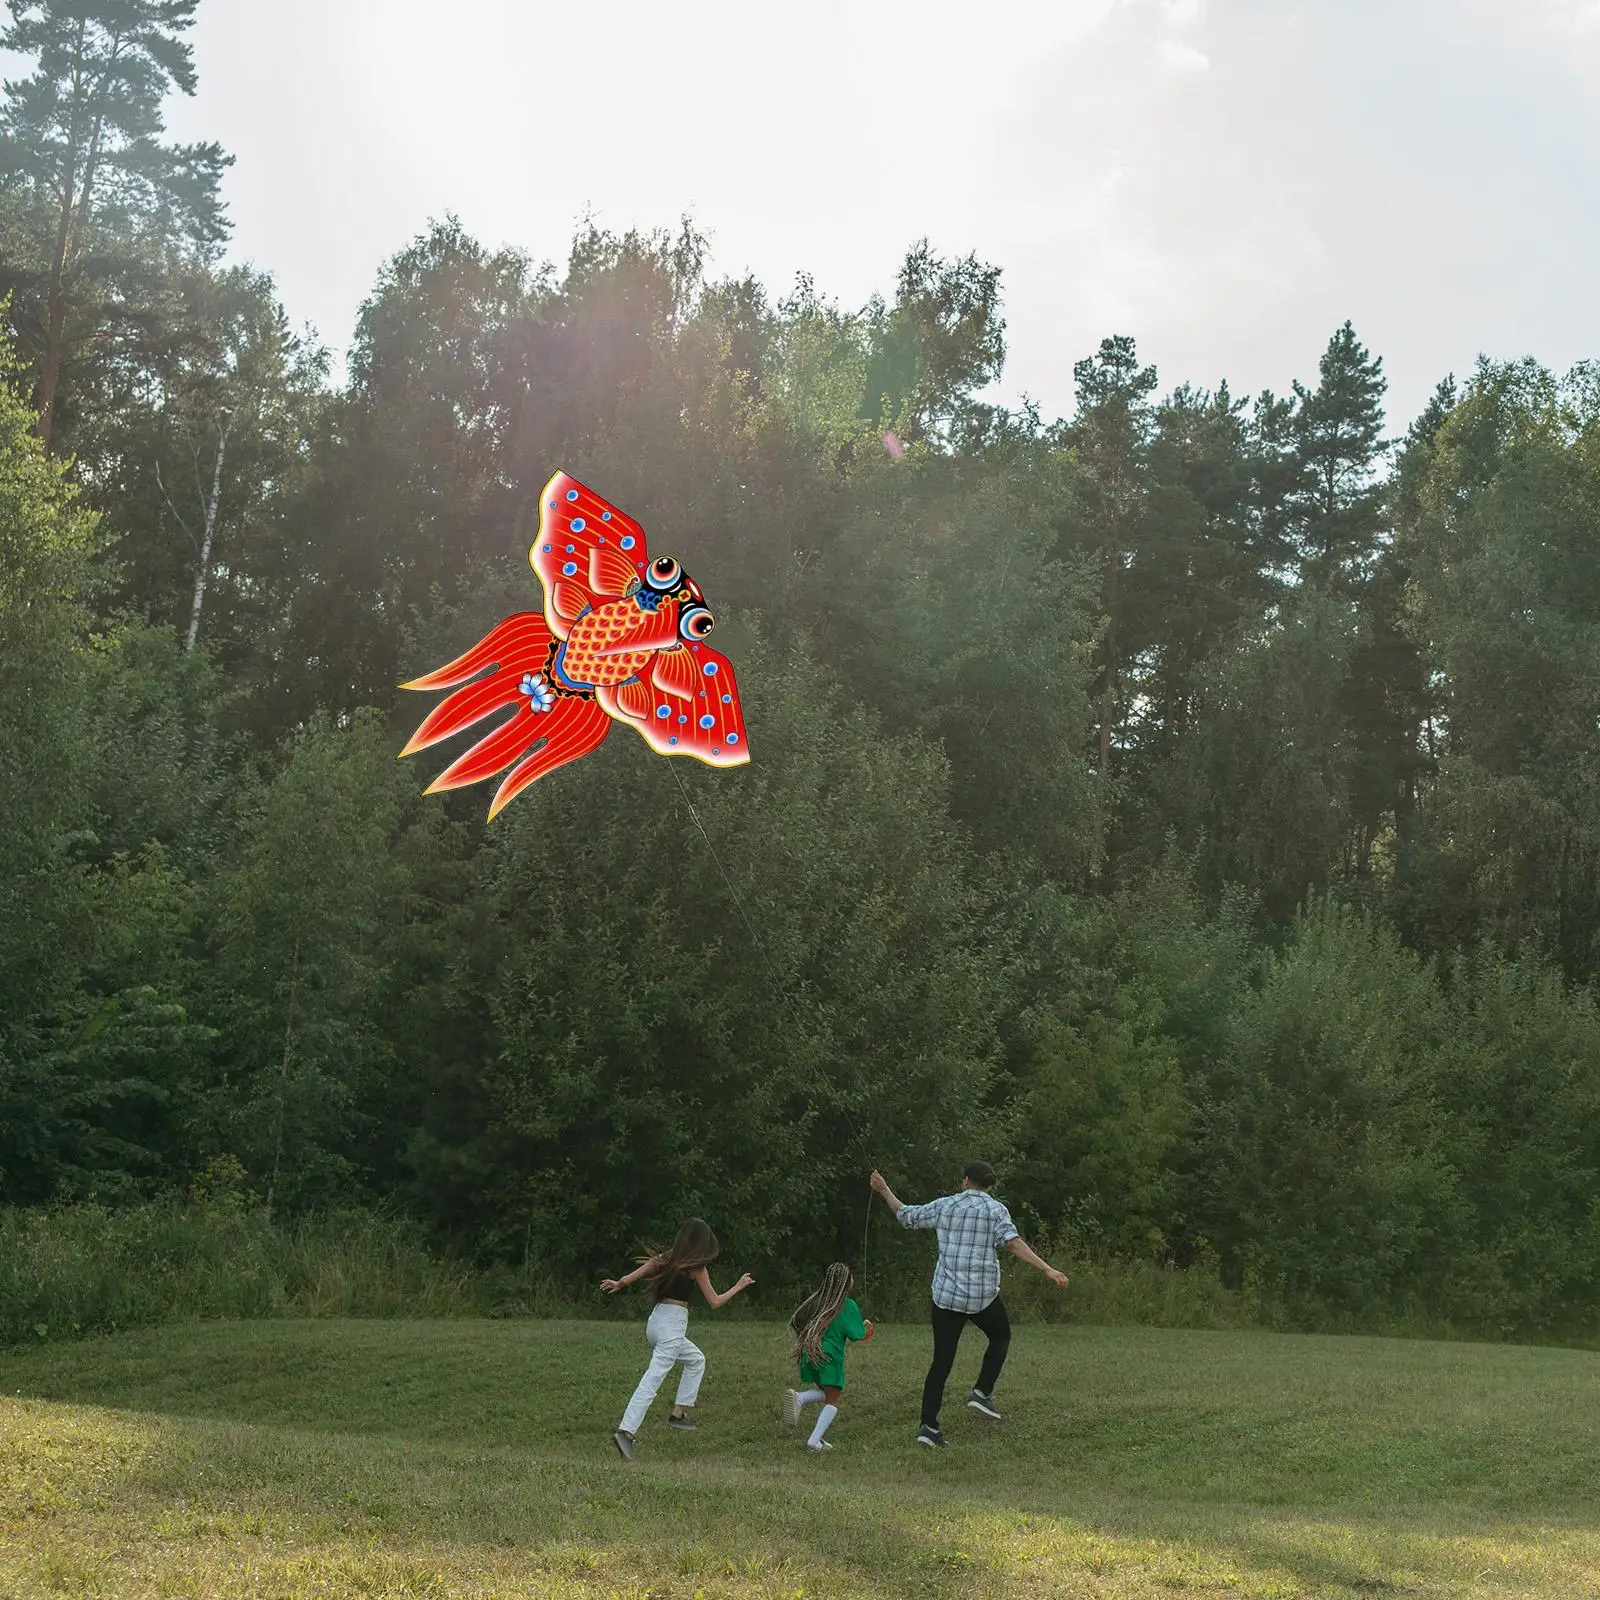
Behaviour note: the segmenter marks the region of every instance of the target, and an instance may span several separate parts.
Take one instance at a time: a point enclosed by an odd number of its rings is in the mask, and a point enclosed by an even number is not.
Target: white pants
[[[675,1403],[679,1406],[692,1406],[696,1401],[705,1366],[705,1356],[687,1337],[688,1308],[684,1306],[661,1303],[653,1309],[646,1325],[645,1336],[652,1348],[651,1360],[628,1405],[620,1425],[621,1429],[631,1434],[637,1432],[668,1373],[679,1361],[683,1365]]]

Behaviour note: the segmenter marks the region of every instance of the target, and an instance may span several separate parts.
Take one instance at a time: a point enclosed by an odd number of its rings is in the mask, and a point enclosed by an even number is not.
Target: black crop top
[[[669,1280],[660,1282],[654,1289],[654,1300],[658,1303],[665,1300],[688,1301],[695,1286],[695,1280],[689,1275],[681,1272]]]

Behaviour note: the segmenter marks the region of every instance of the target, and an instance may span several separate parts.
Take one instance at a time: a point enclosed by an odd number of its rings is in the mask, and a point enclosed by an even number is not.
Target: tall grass
[[[155,1203],[116,1211],[90,1205],[51,1210],[0,1210],[0,1344],[72,1338],[167,1322],[288,1316],[432,1317],[554,1310],[560,1300],[533,1274],[481,1276],[429,1253],[415,1228],[403,1220],[358,1212],[330,1214],[288,1224],[276,1223],[262,1208],[224,1203]]]
[[[0,1209],[0,1346],[71,1339],[143,1326],[213,1319],[344,1317],[578,1316],[603,1319],[638,1315],[633,1296],[608,1297],[528,1267],[478,1270],[430,1251],[419,1227],[405,1218],[347,1210],[288,1222],[275,1221],[263,1207],[226,1195],[114,1209],[90,1205],[44,1210]],[[1284,1305],[1256,1291],[1228,1289],[1210,1260],[1185,1268],[1114,1256],[1077,1237],[1035,1240],[1042,1253],[1070,1273],[1071,1287],[1059,1292],[1035,1272],[1005,1260],[1004,1289],[1009,1308],[1023,1321],[1224,1330],[1255,1328],[1442,1338],[1504,1339],[1506,1330],[1451,1325],[1397,1309],[1387,1317],[1354,1319],[1312,1304]],[[935,1247],[929,1234],[909,1235],[891,1225],[875,1229],[855,1291],[868,1315],[881,1320],[918,1321],[926,1318]],[[736,1320],[783,1318],[815,1286],[780,1270],[757,1270],[758,1293],[736,1301],[727,1314]],[[1539,1341],[1594,1345],[1592,1329]]]

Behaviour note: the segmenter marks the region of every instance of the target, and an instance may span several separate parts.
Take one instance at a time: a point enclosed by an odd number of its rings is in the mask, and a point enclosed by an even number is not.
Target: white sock
[[[817,1387],[797,1391],[797,1405],[802,1406],[823,1400],[825,1396],[822,1390]]]
[[[815,1446],[821,1443],[828,1428],[837,1415],[839,1407],[829,1404],[822,1407],[816,1423],[807,1445]]]

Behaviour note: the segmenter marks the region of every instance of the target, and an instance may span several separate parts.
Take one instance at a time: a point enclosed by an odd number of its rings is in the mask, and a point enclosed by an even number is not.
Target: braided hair
[[[840,1311],[852,1285],[852,1275],[847,1265],[835,1261],[827,1270],[822,1286],[804,1301],[791,1317],[790,1326],[795,1336],[792,1353],[795,1360],[804,1355],[819,1367],[823,1360],[821,1341],[824,1333]]]

